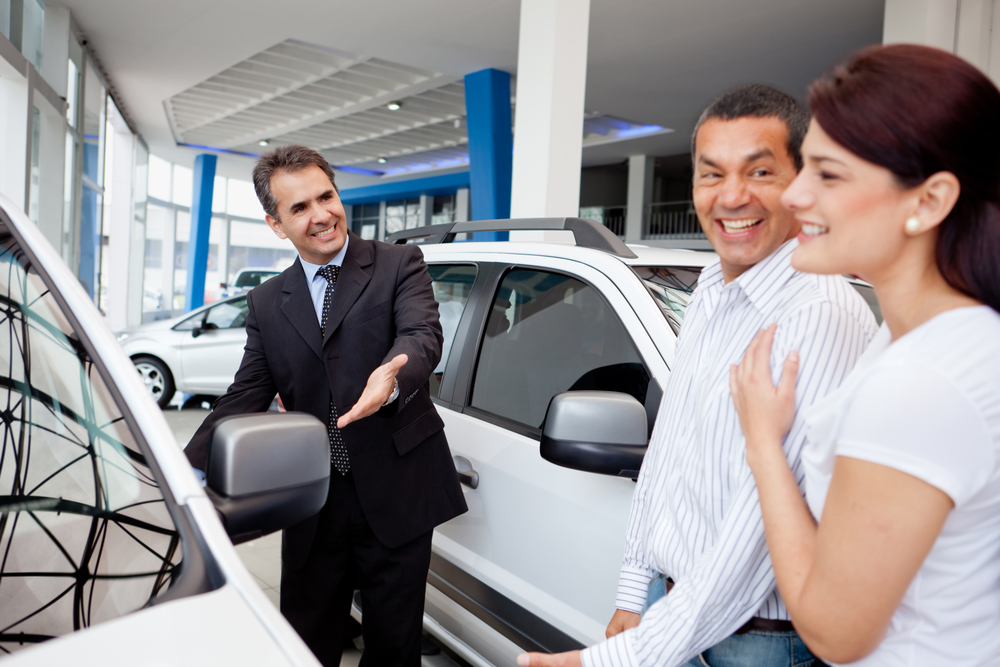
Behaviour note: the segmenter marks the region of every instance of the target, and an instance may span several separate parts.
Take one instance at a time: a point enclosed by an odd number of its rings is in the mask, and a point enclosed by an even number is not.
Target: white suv
[[[469,512],[439,527],[435,532],[425,611],[425,628],[473,665],[509,664],[523,650],[564,651],[600,642],[613,611],[634,482],[673,361],[677,333],[702,267],[716,259],[714,253],[627,246],[602,226],[580,218],[459,223],[414,229],[394,235],[390,242],[420,242],[431,275],[445,335],[444,357],[429,381],[464,487]],[[451,243],[457,234],[511,229],[510,242]],[[555,243],[517,242],[541,234],[566,236]],[[870,286],[855,285],[874,304]]]

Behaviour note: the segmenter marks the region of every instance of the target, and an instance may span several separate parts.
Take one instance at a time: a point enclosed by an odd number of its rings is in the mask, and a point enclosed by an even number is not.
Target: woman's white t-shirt
[[[890,333],[884,324],[852,373],[837,391],[807,409],[808,440],[802,454],[806,499],[814,518],[820,519],[837,455],[892,467],[927,482],[947,494],[955,505],[932,549],[905,594],[880,647],[855,665],[868,667],[977,666],[1000,665],[1000,398],[1000,315],[987,306],[954,309],[941,314],[890,344]]]

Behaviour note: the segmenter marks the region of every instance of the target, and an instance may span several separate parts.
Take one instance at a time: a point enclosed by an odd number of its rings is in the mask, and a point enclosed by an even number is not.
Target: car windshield
[[[245,271],[240,273],[236,280],[235,287],[255,287],[278,274],[273,271]]]
[[[696,287],[701,268],[695,267],[635,266],[634,270],[650,292],[674,333],[679,333],[690,297]]]

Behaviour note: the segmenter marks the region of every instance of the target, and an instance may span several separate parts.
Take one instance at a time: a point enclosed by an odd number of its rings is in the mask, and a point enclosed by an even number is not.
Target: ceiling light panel
[[[333,120],[373,110],[395,117],[391,123],[375,114],[365,117],[373,126],[352,140],[436,122],[443,117],[452,118],[464,114],[464,90],[460,82],[455,91],[431,95],[417,103],[412,98],[452,84],[459,78],[388,61],[335,51],[293,40],[289,40],[260,53],[171,98],[164,105],[178,142],[210,145],[233,149],[252,147],[265,137],[289,144],[288,137]],[[393,100],[405,103],[400,110],[391,112],[384,106]]]

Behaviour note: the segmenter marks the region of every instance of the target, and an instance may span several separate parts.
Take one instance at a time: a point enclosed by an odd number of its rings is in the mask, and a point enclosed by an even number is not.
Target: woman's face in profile
[[[906,240],[904,229],[906,219],[914,214],[919,202],[916,192],[901,188],[890,171],[860,158],[833,141],[813,119],[802,146],[803,169],[782,196],[782,204],[791,211],[802,225],[802,231],[798,236],[800,245],[793,254],[792,264],[797,270],[821,274],[853,274],[871,282],[874,275],[888,269],[901,254]]]

